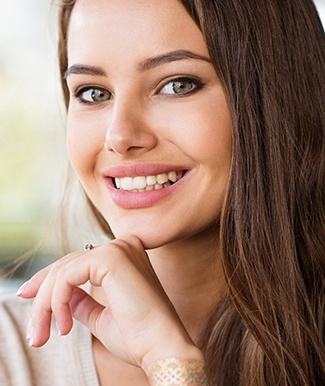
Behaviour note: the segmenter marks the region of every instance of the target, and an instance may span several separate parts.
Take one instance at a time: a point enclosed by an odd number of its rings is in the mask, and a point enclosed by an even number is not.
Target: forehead
[[[68,53],[69,61],[79,61],[90,55],[114,56],[118,53],[128,53],[130,57],[137,56],[141,58],[159,54],[163,51],[168,51],[181,49],[194,50],[203,55],[209,55],[201,32],[181,3],[177,0],[77,0],[72,12],[68,34]]]

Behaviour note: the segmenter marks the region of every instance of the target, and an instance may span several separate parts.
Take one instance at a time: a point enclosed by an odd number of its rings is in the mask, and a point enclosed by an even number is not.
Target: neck
[[[164,289],[174,306],[187,331],[195,343],[198,343],[201,331],[203,326],[215,305],[224,297],[225,288],[225,284],[222,266],[220,256],[221,254],[219,241],[216,237],[214,232],[197,236],[194,239],[181,241],[174,244],[167,245],[156,250],[152,250],[148,252],[151,263]]]

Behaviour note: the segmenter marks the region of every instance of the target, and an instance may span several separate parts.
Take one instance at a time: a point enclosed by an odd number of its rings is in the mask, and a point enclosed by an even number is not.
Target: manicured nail
[[[31,320],[30,319],[28,325],[27,330],[27,334],[26,339],[28,340],[28,344],[31,348],[34,344],[34,341],[33,328]]]
[[[28,342],[29,347],[33,347],[34,343],[33,338],[31,337]]]
[[[33,329],[31,319],[30,319],[28,323],[27,332],[26,339],[28,340],[30,339],[32,335],[32,331]]]
[[[29,285],[29,281],[28,281],[23,284],[21,286],[16,293],[17,296],[20,296],[28,285]]]
[[[62,335],[58,324],[59,323],[55,322],[58,334],[60,337]]]

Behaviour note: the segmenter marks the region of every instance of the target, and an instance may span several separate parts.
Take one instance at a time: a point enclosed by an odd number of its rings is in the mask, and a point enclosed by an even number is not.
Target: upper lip
[[[137,164],[130,164],[116,165],[109,168],[104,171],[103,176],[106,177],[115,178],[130,177],[145,176],[156,175],[173,171],[183,171],[188,170],[188,168],[181,166],[162,164],[154,164],[141,163]]]

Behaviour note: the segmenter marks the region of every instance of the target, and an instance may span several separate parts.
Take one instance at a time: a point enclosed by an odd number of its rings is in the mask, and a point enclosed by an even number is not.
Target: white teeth
[[[145,188],[147,184],[146,179],[146,177],[135,177],[133,180],[133,189],[143,189]]]
[[[115,185],[117,189],[120,189],[121,187],[121,182],[120,178],[115,178]]]
[[[170,180],[172,182],[176,182],[177,178],[177,173],[174,171],[170,172],[168,174],[168,180]]]
[[[147,185],[145,190],[147,191],[151,191],[154,190],[154,185]]]
[[[132,190],[133,188],[133,178],[127,177],[122,179],[121,180],[121,188],[124,190]]]
[[[146,179],[147,185],[155,185],[157,181],[157,180],[155,176],[147,176]]]
[[[134,192],[140,192],[156,190],[162,189],[170,186],[174,183],[179,180],[183,177],[184,172],[178,171],[172,171],[168,173],[162,173],[155,176],[154,175],[148,176],[126,177],[114,178],[116,189],[126,190]]]
[[[165,173],[157,175],[157,183],[159,184],[163,184],[168,181],[168,175]]]

